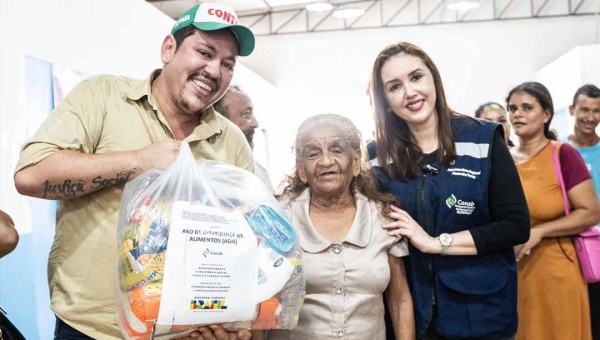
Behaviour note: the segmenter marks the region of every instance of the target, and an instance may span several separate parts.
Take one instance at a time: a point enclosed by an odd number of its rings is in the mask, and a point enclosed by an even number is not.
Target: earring
[[[388,114],[389,112],[390,114],[393,113],[392,109],[388,107],[386,110]]]

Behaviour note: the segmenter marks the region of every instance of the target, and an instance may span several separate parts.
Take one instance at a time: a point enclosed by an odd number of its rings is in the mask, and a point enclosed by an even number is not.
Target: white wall
[[[16,222],[20,227],[24,224],[19,215],[23,208],[21,198],[16,195],[12,179],[13,170],[18,158],[19,148],[26,138],[26,123],[24,119],[24,57],[30,56],[92,75],[104,73],[141,77],[147,76],[151,70],[160,66],[160,44],[165,35],[169,33],[173,20],[143,0],[1,0],[0,5],[0,75],[0,148],[0,206],[16,216]]]
[[[566,112],[562,115],[561,110],[568,109],[568,106],[572,104],[573,97],[578,88],[585,84],[589,84],[600,85],[600,44],[590,44],[577,46],[555,60],[549,63],[536,72],[535,79],[545,85],[549,90],[552,95],[556,116],[552,123],[559,133],[559,137],[563,138],[573,133],[574,127],[574,119]]]
[[[274,84],[278,91],[278,97],[273,99],[279,107],[279,113],[272,120],[260,122],[270,128],[278,141],[277,145],[272,145],[273,154],[278,155],[279,162],[270,169],[274,175],[290,169],[293,164],[293,159],[289,152],[295,130],[299,122],[316,113],[333,112],[344,114],[352,118],[362,131],[364,136],[369,136],[372,129],[370,117],[371,113],[365,91],[374,59],[382,48],[397,41],[409,41],[423,48],[433,59],[440,70],[450,105],[460,113],[473,114],[478,105],[489,100],[502,102],[508,91],[519,83],[533,79],[538,69],[580,44],[593,43],[597,36],[594,16],[568,17],[406,27],[258,37],[257,50],[245,64]]]
[[[581,46],[580,59],[582,67],[582,83],[589,83],[597,85],[595,86],[600,86],[600,40],[594,45],[587,45]]]

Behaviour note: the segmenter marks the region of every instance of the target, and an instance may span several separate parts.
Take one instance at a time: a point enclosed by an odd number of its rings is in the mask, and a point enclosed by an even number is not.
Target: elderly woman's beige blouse
[[[309,213],[310,192],[307,188],[296,200],[288,202],[284,196],[281,200],[298,235],[303,257],[303,265],[306,283],[306,297],[300,313],[298,325],[292,330],[276,330],[267,332],[267,339],[294,339],[317,340],[328,339],[385,340],[384,308],[382,295],[390,280],[388,254],[400,257],[409,255],[406,240],[398,242],[396,238],[388,236],[381,226],[389,221],[381,215],[377,205],[360,194],[355,195],[357,208],[355,219],[344,241],[338,244],[329,242],[318,233],[310,220]]]

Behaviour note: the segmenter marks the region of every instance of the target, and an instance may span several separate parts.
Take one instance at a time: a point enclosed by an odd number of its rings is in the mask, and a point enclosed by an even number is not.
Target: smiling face
[[[502,109],[494,106],[490,106],[484,110],[481,114],[480,118],[489,121],[502,125],[505,135],[505,142],[508,143],[508,137],[510,134],[510,125],[509,125],[506,112]]]
[[[354,177],[360,173],[360,162],[361,152],[352,148],[349,142],[344,139],[343,134],[338,128],[326,125],[323,125],[314,127],[304,135],[301,145],[301,154],[298,155],[297,166],[297,170],[301,180],[310,187],[313,195],[328,197],[335,196],[340,197],[346,194],[350,193],[350,186]]]
[[[404,120],[410,126],[415,126],[434,123],[438,120],[435,110],[436,98],[436,92],[434,80],[431,72],[421,59],[421,58],[410,55],[404,53],[400,53],[390,58],[383,66],[381,70],[381,76],[383,84],[384,94],[387,103],[397,116]]]
[[[195,114],[200,112],[220,98],[229,86],[232,78],[238,52],[236,39],[229,30],[209,31],[196,30],[193,34],[183,40],[182,44],[177,48],[175,40],[172,35],[167,36],[163,42],[161,57],[164,65],[161,75],[165,77],[166,83],[169,87],[168,94],[170,105],[176,107],[178,112],[185,114]]]
[[[569,109],[571,115],[575,117],[575,129],[582,133],[584,135],[595,135],[596,128],[600,122],[600,98],[592,98],[585,95],[579,95],[575,106],[570,106]]]
[[[525,92],[515,92],[510,98],[508,102],[509,116],[510,121],[514,129],[516,135],[523,139],[531,139],[544,134],[544,124],[550,120],[551,114],[546,110],[544,110],[538,100],[533,96]]]

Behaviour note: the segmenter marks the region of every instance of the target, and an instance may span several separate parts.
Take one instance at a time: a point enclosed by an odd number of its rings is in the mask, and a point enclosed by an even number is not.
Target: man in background
[[[578,89],[573,99],[573,103],[569,107],[570,114],[575,118],[575,123],[574,134],[569,136],[568,142],[578,150],[585,162],[591,174],[597,194],[600,194],[600,136],[596,133],[596,129],[600,122],[600,89],[593,85],[584,85]],[[600,283],[588,284],[589,292],[593,339],[600,340]]]
[[[217,102],[214,105],[215,110],[234,123],[244,134],[248,143],[253,150],[254,147],[253,139],[256,129],[260,127],[254,114],[254,107],[250,97],[237,85],[232,85],[227,91],[223,97]],[[270,177],[266,169],[256,161],[255,164],[255,173],[273,194],[273,189]]]
[[[32,138],[24,144],[14,177],[17,190],[22,194],[39,198],[58,200],[56,235],[49,257],[48,274],[52,309],[57,318],[54,340],[102,339],[113,340],[122,339],[116,316],[116,261],[118,250],[116,234],[121,197],[125,183],[151,169],[165,169],[177,158],[182,142],[188,143],[196,160],[215,159],[254,172],[254,156],[243,135],[232,123],[215,113],[212,105],[229,87],[238,57],[250,55],[255,45],[254,34],[240,23],[232,8],[226,5],[203,3],[186,11],[163,40],[160,51],[163,68],[154,71],[144,80],[112,76],[97,76],[84,81],[74,88],[49,116]],[[220,326],[200,327],[192,336],[198,339],[249,339],[250,331],[226,333]]]

